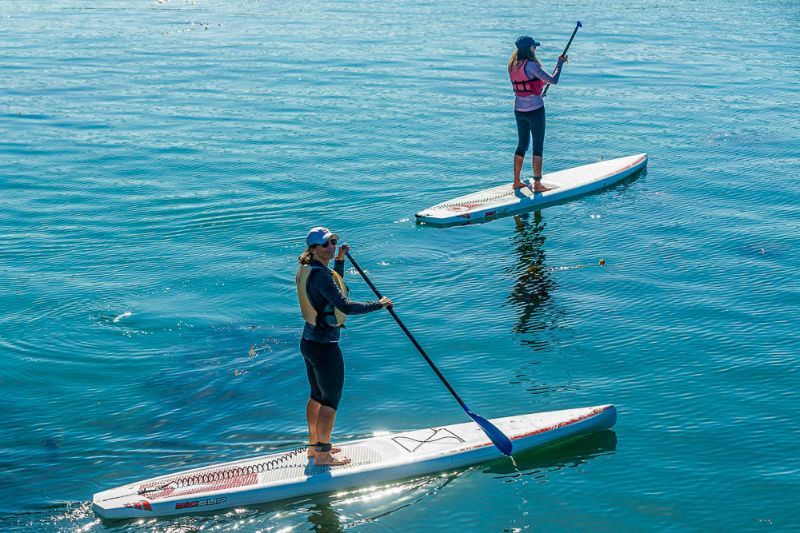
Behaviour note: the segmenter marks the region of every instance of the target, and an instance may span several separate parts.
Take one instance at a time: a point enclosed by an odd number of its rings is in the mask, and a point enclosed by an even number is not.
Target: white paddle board
[[[352,463],[340,466],[317,466],[307,456],[307,447],[264,456],[194,469],[136,482],[94,494],[92,507],[100,517],[112,519],[137,518],[215,511],[232,507],[251,505],[312,494],[365,486],[463,467],[502,456],[476,423],[469,422],[392,434],[338,444],[342,451],[337,456],[349,457]],[[495,419],[491,421],[513,441],[514,454],[555,441],[613,427],[616,420],[616,410],[613,404],[593,407],[521,415]]]
[[[534,193],[530,186],[514,190],[510,183],[463,196],[435,205],[416,214],[417,221],[433,225],[443,226],[472,223],[520,212],[532,210],[561,202],[608,187],[645,168],[648,155],[643,153],[580,166],[543,175],[542,184],[550,189],[542,193]]]

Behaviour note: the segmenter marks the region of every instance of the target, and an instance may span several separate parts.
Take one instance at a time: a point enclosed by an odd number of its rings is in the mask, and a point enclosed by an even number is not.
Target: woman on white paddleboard
[[[344,282],[344,257],[350,246],[343,244],[338,248],[333,270],[328,267],[330,261],[334,256],[339,237],[324,227],[315,227],[310,230],[306,238],[307,248],[298,259],[299,265],[296,277],[297,292],[303,318],[305,322],[300,348],[305,361],[307,376],[311,390],[306,411],[309,433],[309,457],[314,459],[316,465],[338,465],[350,463],[350,459],[334,457],[340,450],[332,447],[330,440],[344,383],[344,366],[342,353],[339,347],[340,332],[348,314],[363,314],[391,307],[392,301],[385,296],[378,301],[354,302],[348,298],[348,289]]]
[[[563,63],[569,61],[566,55],[559,56],[557,64],[552,76],[545,71],[535,54],[535,50],[541,43],[528,36],[521,36],[515,43],[517,48],[512,54],[508,64],[508,70],[515,96],[515,116],[518,132],[518,143],[514,158],[514,177],[513,188],[516,189],[528,186],[519,179],[527,149],[533,137],[533,192],[542,192],[548,189],[541,184],[543,146],[545,131],[545,112],[542,94],[544,87],[548,84],[557,84]]]

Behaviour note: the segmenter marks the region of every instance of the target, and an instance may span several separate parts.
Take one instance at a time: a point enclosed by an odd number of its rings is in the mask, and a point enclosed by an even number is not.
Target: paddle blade
[[[509,456],[512,454],[512,442],[505,434],[490,422],[481,416],[474,413],[470,409],[465,409],[466,413],[476,422],[490,439],[492,442],[504,455]]]

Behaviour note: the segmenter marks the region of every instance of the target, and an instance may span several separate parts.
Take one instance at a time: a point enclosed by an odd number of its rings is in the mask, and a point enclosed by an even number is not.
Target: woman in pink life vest
[[[534,51],[541,43],[528,36],[521,36],[515,43],[517,48],[510,57],[508,70],[515,95],[515,116],[519,137],[514,159],[514,177],[513,188],[517,189],[528,186],[519,179],[524,160],[524,156],[529,146],[531,138],[533,139],[533,192],[541,192],[549,190],[541,184],[542,172],[542,158],[545,129],[545,112],[542,92],[546,84],[557,84],[563,64],[569,59],[563,55],[558,58],[557,65],[552,75],[545,72]]]

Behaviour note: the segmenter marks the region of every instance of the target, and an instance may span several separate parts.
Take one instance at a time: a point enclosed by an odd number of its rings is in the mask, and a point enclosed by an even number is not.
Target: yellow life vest
[[[329,326],[336,327],[342,327],[346,320],[346,315],[332,305],[328,303],[322,313],[323,317],[318,317],[318,312],[313,306],[307,294],[307,284],[309,276],[313,270],[327,270],[332,273],[334,281],[341,291],[344,296],[348,297],[348,289],[342,277],[336,272],[324,267],[301,264],[298,269],[296,276],[296,280],[297,292],[302,315],[305,321],[312,325],[317,325],[319,321]]]

